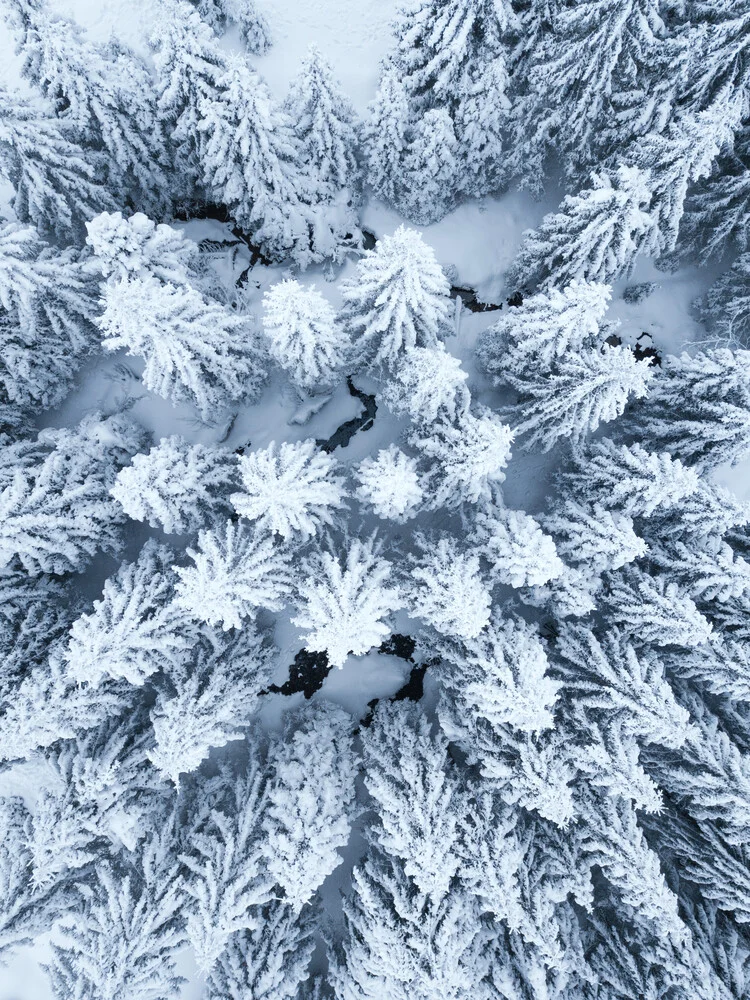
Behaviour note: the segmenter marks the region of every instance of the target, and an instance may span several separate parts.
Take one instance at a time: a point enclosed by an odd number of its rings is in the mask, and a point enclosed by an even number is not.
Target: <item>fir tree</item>
[[[614,514],[600,507],[588,508],[568,498],[553,513],[544,519],[544,526],[554,539],[559,555],[574,563],[578,563],[595,572],[616,569],[646,554],[648,545],[635,533],[632,519],[619,513]]]
[[[278,610],[283,606],[291,586],[287,551],[277,545],[269,534],[227,521],[222,529],[200,531],[197,550],[187,548],[187,553],[195,565],[175,568],[179,578],[176,587],[176,603],[190,615],[211,625],[221,625],[224,630],[242,627],[242,619],[250,616],[259,608]]]
[[[147,453],[135,455],[131,464],[120,471],[110,492],[131,519],[142,521],[169,534],[191,534],[227,517],[232,510],[227,494],[239,481],[236,459],[230,452],[220,447],[198,444],[190,445],[180,436],[163,439]]]
[[[386,450],[381,450],[375,458],[366,458],[359,466],[356,473],[360,485],[355,494],[359,500],[370,505],[378,517],[403,523],[416,514],[417,509],[423,498],[423,494],[417,470],[417,462],[393,445]]]
[[[703,297],[696,303],[698,313],[715,338],[718,346],[732,348],[750,348],[750,253],[744,253],[735,260],[730,269],[722,274],[711,286]]]
[[[323,391],[336,382],[348,356],[348,339],[338,325],[333,308],[315,287],[304,287],[294,280],[286,280],[273,285],[264,297],[263,327],[270,355],[290,376],[296,386],[304,392]]]
[[[435,539],[419,535],[415,539],[420,555],[413,559],[408,587],[408,597],[411,614],[422,618],[442,634],[456,636],[467,639],[476,637],[490,619],[490,591],[481,571],[478,557],[473,553],[468,554],[461,552],[458,542],[450,536],[444,534]]]
[[[330,551],[321,551],[304,563],[305,576],[299,586],[301,605],[292,622],[300,628],[312,630],[305,635],[306,648],[326,653],[332,666],[341,667],[349,655],[360,655],[384,641],[391,632],[389,621],[391,612],[400,606],[401,599],[398,587],[388,585],[393,565],[381,556],[381,548],[374,536],[363,542],[354,539],[340,558]]]
[[[386,61],[383,66],[378,90],[374,99],[368,107],[368,114],[362,129],[367,181],[376,196],[393,205],[399,205],[404,192],[403,170],[408,147],[411,119],[408,98],[401,74],[392,61]]]
[[[268,788],[268,805],[263,826],[273,848],[268,861],[269,872],[283,891],[285,900],[295,913],[310,902],[320,885],[343,860],[339,850],[347,845],[350,836],[353,811],[356,764],[351,735],[352,718],[340,709],[323,702],[306,711],[285,717],[284,739],[272,747],[270,757],[272,772]]]
[[[416,347],[409,351],[385,385],[383,391],[383,398],[390,409],[397,414],[407,413],[414,422],[428,425],[436,422],[442,417],[452,421],[460,417],[470,405],[470,394],[466,384],[468,375],[459,361],[440,344],[433,348]]]
[[[475,514],[469,539],[476,552],[480,553],[489,565],[489,574],[492,581],[517,588],[528,586],[541,586],[562,575],[564,568],[551,537],[543,532],[536,520],[523,512],[508,509],[496,503],[489,503],[480,507]]]
[[[428,225],[439,220],[453,207],[459,170],[457,160],[457,143],[452,120],[446,109],[431,109],[426,112],[415,127],[403,167],[408,191],[400,204],[408,219],[420,225]]]
[[[141,355],[146,363],[142,377],[145,387],[174,402],[188,400],[196,406],[204,419],[214,416],[231,402],[257,393],[265,374],[260,362],[258,344],[247,317],[235,314],[218,303],[208,301],[194,287],[160,283],[155,277],[131,278],[106,285],[105,310],[98,322],[104,337],[103,346],[110,351],[125,347],[130,355]]]
[[[591,187],[576,195],[569,195],[562,201],[559,212],[546,215],[539,228],[528,233],[506,277],[506,285],[511,289],[539,287],[545,289],[564,286],[577,279],[607,284],[630,274],[636,257],[641,249],[650,247],[654,222],[648,212],[651,195],[646,174],[634,167],[618,167],[613,179],[605,172],[591,174]]]
[[[604,613],[609,624],[622,630],[631,637],[634,644],[652,644],[658,646],[680,645],[689,648],[705,644],[711,638],[712,626],[698,610],[694,602],[663,575],[653,576],[633,566],[629,566],[627,571],[608,575],[605,586]]]
[[[449,284],[431,249],[416,232],[400,226],[392,236],[382,237],[373,251],[367,251],[358,264],[354,275],[340,285],[344,303],[341,318],[353,341],[355,355],[369,365],[396,368],[404,355],[417,347],[435,348],[446,332],[450,310]]]
[[[505,57],[500,55],[477,67],[465,91],[461,95],[454,117],[458,145],[457,156],[460,166],[456,173],[456,181],[459,192],[470,197],[479,197],[497,192],[505,181],[508,171],[505,141],[508,128],[508,114],[510,107],[508,92],[510,85]]]
[[[272,40],[270,28],[264,15],[258,9],[256,0],[221,0],[227,16],[238,25],[241,38],[250,53],[257,55],[264,55],[271,46]]]
[[[187,284],[198,272],[198,247],[182,231],[164,224],[157,225],[142,213],[135,213],[126,219],[120,212],[110,213],[104,212],[86,224],[88,236],[86,242],[91,247],[104,276],[114,282],[122,279],[155,277],[162,281],[180,285]]]
[[[300,442],[284,442],[277,451],[274,441],[265,449],[243,455],[239,463],[242,491],[230,495],[231,502],[239,515],[257,522],[258,527],[280,535],[284,540],[314,536],[322,525],[333,523],[334,512],[344,505],[345,492],[343,479],[333,473],[339,464],[330,455],[318,450],[315,441],[311,438]]]

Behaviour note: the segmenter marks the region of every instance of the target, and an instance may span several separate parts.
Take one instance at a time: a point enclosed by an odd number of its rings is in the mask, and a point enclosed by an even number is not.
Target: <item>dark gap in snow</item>
[[[450,293],[452,297],[459,297],[462,301],[464,308],[471,312],[485,312],[498,310],[502,308],[502,304],[483,303],[478,301],[476,290],[459,286],[451,286]]]
[[[205,204],[201,205],[193,205],[188,208],[180,210],[175,214],[175,219],[180,221],[203,220],[209,219],[231,225],[232,235],[239,241],[245,244],[250,251],[251,255],[250,265],[238,280],[239,284],[251,268],[258,262],[266,266],[270,266],[272,261],[262,253],[258,245],[253,242],[250,236],[233,223],[226,206],[213,204]]]
[[[350,394],[358,399],[363,403],[364,409],[360,415],[345,422],[338,427],[331,437],[325,440],[318,439],[316,443],[323,451],[330,453],[338,447],[346,447],[354,435],[359,431],[366,431],[372,427],[377,410],[377,403],[374,395],[368,394],[357,388],[352,381],[352,376],[347,376],[347,386]]]
[[[653,344],[653,338],[651,334],[644,331],[638,336],[633,352],[636,360],[642,360],[649,359],[652,366],[656,366],[661,367],[662,361],[662,357],[660,352]],[[645,346],[640,343],[645,337],[649,342]]]
[[[331,669],[326,652],[314,652],[302,649],[296,655],[294,660],[289,669],[289,679],[280,686],[273,683],[267,690],[268,693],[279,693],[286,696],[301,692],[308,701],[315,692],[321,688]]]
[[[523,295],[519,290],[506,299],[508,306],[513,308],[520,307],[523,303],[524,299]]]
[[[398,657],[413,663],[413,655],[416,645],[415,639],[411,636],[398,633],[394,633],[379,646],[378,652]]]
[[[362,229],[363,247],[366,250],[370,250],[374,248],[377,242],[377,238],[374,233],[366,229]]]

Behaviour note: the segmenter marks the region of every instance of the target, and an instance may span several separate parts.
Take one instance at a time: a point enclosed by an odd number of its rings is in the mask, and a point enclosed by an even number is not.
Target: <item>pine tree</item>
[[[355,354],[367,365],[396,368],[404,355],[417,347],[435,348],[446,332],[451,308],[448,282],[431,249],[415,231],[400,226],[393,235],[381,238],[374,249],[365,253],[352,276],[341,283],[340,288],[344,303],[340,319],[353,340]]]
[[[506,379],[518,393],[519,401],[509,409],[508,416],[520,418],[512,433],[523,438],[522,447],[530,449],[538,446],[548,452],[561,438],[570,437],[575,445],[587,434],[597,429],[600,423],[613,420],[621,415],[630,397],[644,397],[655,374],[648,359],[638,361],[631,350],[624,346],[593,348],[563,357],[549,374],[530,371],[522,377],[508,374]]]
[[[635,533],[632,519],[620,513],[612,513],[600,507],[586,507],[568,498],[551,514],[544,519],[544,526],[554,539],[558,554],[564,559],[580,564],[595,572],[616,569],[646,554],[648,545]]]
[[[498,503],[489,503],[480,507],[474,516],[471,533],[468,537],[470,543],[489,565],[489,575],[493,582],[516,587],[541,586],[563,574],[564,567],[557,553],[554,541],[549,535],[545,534],[535,519],[522,512],[505,508]]]
[[[680,645],[689,648],[703,645],[711,639],[712,626],[698,610],[694,602],[663,575],[651,575],[634,566],[629,566],[626,571],[608,574],[605,587],[604,613],[608,624],[623,630],[635,645],[652,644],[658,646]]]
[[[283,897],[293,911],[298,912],[310,901],[322,883],[344,860],[339,852],[349,841],[354,805],[354,786],[357,762],[353,751],[351,731],[353,720],[348,714],[333,705],[321,703],[307,710],[285,716],[284,738],[273,745],[270,754],[272,773],[268,788],[268,806],[264,821],[264,829],[272,846],[268,862],[269,873],[283,891]]]
[[[51,110],[43,103],[29,101],[0,87],[0,173],[14,188],[12,207],[19,222],[32,222],[43,236],[52,235],[64,243],[82,238],[84,222],[101,212],[115,209],[114,201],[102,182],[104,163],[100,154],[83,148],[78,144],[74,126],[69,122],[53,117]]]
[[[268,448],[243,455],[238,462],[243,492],[233,493],[230,498],[237,513],[241,516],[257,522],[259,528],[279,535],[285,540],[310,537],[316,534],[321,526],[333,523],[334,512],[344,506],[345,491],[343,478],[334,474],[339,464],[330,455],[318,450],[313,438],[298,442],[284,442],[277,451],[275,441]]]
[[[429,425],[438,421],[440,417],[455,421],[468,409],[471,394],[465,385],[469,374],[462,368],[461,361],[439,344],[433,348],[416,347],[409,351],[383,387],[383,399],[393,412],[398,414],[407,413],[414,422]]]
[[[99,550],[116,551],[119,545],[119,526],[124,519],[109,493],[123,455],[117,449],[118,417],[105,421],[94,413],[74,430],[46,430],[41,432],[30,456],[24,456],[24,444],[6,445],[0,448],[5,475],[0,477],[0,567],[12,566],[16,560],[32,575],[47,572],[58,574],[81,571]],[[128,422],[120,420],[120,426],[129,434]],[[137,434],[134,450],[141,444]]]
[[[239,227],[252,235],[253,242],[271,259],[280,260],[291,255],[302,267],[310,261],[307,221],[300,203],[298,152],[289,118],[282,110],[273,106],[266,85],[241,57],[233,57],[228,61],[226,72],[218,78],[216,93],[201,100],[196,130],[200,137],[200,160],[203,182],[216,200],[225,205]]]
[[[390,614],[402,604],[398,587],[388,584],[392,574],[392,564],[381,556],[381,548],[374,535],[364,542],[354,539],[340,558],[331,551],[321,551],[305,561],[303,579],[298,588],[302,603],[292,623],[303,629],[310,629],[305,638],[306,649],[326,653],[331,666],[342,667],[349,655],[360,655],[381,644],[390,634]]]
[[[285,602],[291,587],[287,553],[269,534],[227,521],[222,529],[200,531],[197,548],[185,550],[195,565],[175,568],[179,578],[176,587],[176,603],[190,615],[211,625],[221,625],[224,630],[242,627],[242,619],[251,616],[259,607],[278,611]]]
[[[105,309],[98,322],[104,337],[102,343],[108,351],[126,347],[129,355],[141,355],[146,361],[142,377],[145,387],[174,402],[187,400],[196,406],[204,419],[214,416],[231,402],[257,393],[265,374],[260,362],[256,337],[247,317],[233,313],[219,303],[207,301],[194,287],[160,283],[154,276],[133,278],[108,284],[105,291]]]
[[[315,945],[316,912],[306,907],[299,915],[283,902],[272,901],[261,909],[257,925],[252,929],[235,933],[209,974],[209,999],[252,997],[256,1000],[295,1000],[303,984],[309,981],[309,967]]]
[[[637,255],[642,249],[651,247],[653,220],[647,211],[651,198],[647,176],[635,167],[620,166],[612,179],[606,172],[591,174],[591,186],[578,194],[564,197],[558,212],[545,216],[539,228],[528,233],[506,277],[506,285],[511,289],[539,287],[545,289],[564,286],[577,279],[608,284],[631,273]]]
[[[409,576],[407,595],[411,614],[424,620],[442,634],[468,639],[477,636],[489,620],[491,599],[489,588],[481,571],[477,554],[462,552],[456,539],[446,534],[442,534],[436,539],[420,535],[414,536],[420,555],[413,558]]]
[[[513,431],[487,408],[476,415],[465,410],[454,423],[444,418],[432,426],[415,429],[408,440],[432,463],[425,477],[425,491],[433,508],[459,506],[462,502],[477,503],[480,499],[490,499],[493,485],[502,482],[506,476],[503,471],[510,458],[510,447],[513,440]]]
[[[428,225],[441,219],[454,206],[459,168],[457,160],[457,141],[451,117],[446,109],[431,109],[426,112],[416,125],[403,165],[407,191],[401,202],[401,206],[408,219],[420,225]]]
[[[722,274],[711,286],[697,304],[698,313],[715,338],[718,346],[730,348],[750,348],[750,253],[744,253],[735,260],[730,269]]]
[[[263,327],[270,355],[290,376],[296,386],[304,392],[323,391],[336,382],[348,357],[348,339],[337,323],[334,309],[316,288],[303,286],[295,280],[285,280],[272,286],[264,297]]]
[[[185,659],[170,666],[168,684],[161,685],[151,717],[156,744],[149,752],[149,758],[156,768],[178,788],[181,774],[194,772],[208,756],[211,749],[245,738],[245,730],[258,708],[260,695],[271,679],[270,651],[253,629],[246,627],[230,637],[221,636],[208,630],[204,631],[189,660]]]
[[[147,453],[135,455],[131,464],[120,471],[110,492],[131,519],[142,521],[169,534],[192,534],[225,518],[233,511],[227,495],[238,482],[239,478],[236,460],[232,453],[220,447],[197,444],[190,445],[180,436],[165,437]]]
[[[606,285],[583,281],[575,281],[563,289],[552,288],[548,291],[525,298],[522,304],[506,313],[491,327],[483,333],[478,354],[483,367],[498,384],[505,381],[504,372],[520,375],[529,370],[539,372],[541,368],[550,368],[557,359],[598,341],[601,325],[609,303],[612,290]]]
[[[437,904],[449,894],[459,869],[463,852],[462,837],[462,821],[466,805],[455,766],[450,761],[447,742],[441,733],[433,736],[428,718],[419,707],[408,702],[380,704],[374,715],[372,724],[363,737],[365,785],[377,811],[377,820],[367,836],[389,857],[398,859],[406,876],[412,880],[420,892]]]
[[[256,0],[221,0],[227,16],[238,25],[241,38],[250,53],[257,55],[264,55],[271,46],[272,40],[270,28],[264,15],[258,9]]]
[[[359,466],[356,473],[360,485],[355,494],[359,500],[371,506],[378,517],[403,523],[416,514],[417,509],[423,498],[423,493],[417,470],[417,462],[392,444],[387,450],[380,450],[375,458],[366,458]]]
[[[383,66],[378,90],[374,99],[368,107],[368,114],[363,124],[362,130],[367,182],[377,197],[395,206],[400,205],[404,190],[403,170],[409,141],[411,118],[407,94],[401,74],[392,61],[386,61]]]
[[[23,73],[53,104],[61,120],[70,124],[86,145],[103,152],[106,162],[106,181],[108,189],[122,199],[133,198],[138,206],[163,215],[169,206],[165,141],[156,112],[156,97],[150,73],[145,65],[119,43],[111,42],[107,47],[88,42],[79,27],[69,20],[50,16],[43,7],[32,12],[31,22],[18,48],[24,61]]]
[[[323,256],[338,259],[341,250],[361,242],[356,210],[360,197],[362,182],[357,119],[353,107],[334,78],[332,68],[315,45],[311,45],[297,75],[292,82],[283,106],[292,123],[298,146],[298,160],[306,166],[304,181],[304,201],[313,208],[315,220],[314,246]]]
[[[510,84],[505,58],[501,55],[478,67],[460,98],[454,117],[458,145],[457,157],[460,167],[456,172],[456,182],[460,193],[470,197],[480,197],[498,192],[506,180],[508,171],[505,139],[508,127],[508,113],[511,105],[507,94]]]
[[[198,246],[181,231],[165,224],[157,225],[142,213],[136,213],[125,219],[120,212],[111,213],[104,212],[86,224],[88,236],[86,242],[91,247],[104,276],[114,282],[122,279],[155,277],[164,282],[171,282],[176,285],[190,284],[190,279],[196,276],[198,267]]]

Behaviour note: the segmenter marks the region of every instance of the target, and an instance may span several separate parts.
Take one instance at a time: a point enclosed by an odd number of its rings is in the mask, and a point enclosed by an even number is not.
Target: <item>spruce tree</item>
[[[428,225],[439,220],[453,207],[459,171],[456,136],[450,115],[446,109],[432,109],[427,111],[417,124],[404,162],[404,175],[408,189],[400,204],[408,219],[420,225]]]
[[[404,166],[409,140],[411,117],[407,95],[401,74],[392,61],[386,61],[382,70],[379,87],[375,97],[368,108],[368,114],[363,124],[363,146],[366,162],[366,179],[376,196],[395,206],[400,205],[404,190]]]

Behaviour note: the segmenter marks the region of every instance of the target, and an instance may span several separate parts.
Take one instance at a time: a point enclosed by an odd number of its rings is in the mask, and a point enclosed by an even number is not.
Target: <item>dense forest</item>
[[[263,55],[281,42],[256,0],[161,0],[145,56],[115,37],[100,43],[48,0],[0,0],[0,50],[21,60],[18,87],[0,89],[0,175],[13,191],[0,227],[0,962],[36,955],[58,1000],[698,1000],[747,1000],[750,989],[750,505],[716,475],[750,458],[750,0],[407,0],[395,19],[377,90],[364,116],[357,114],[322,46],[312,46],[281,101],[261,75]],[[482,301],[438,256],[425,229],[474,202],[488,204],[520,189],[541,200],[560,187],[563,200],[520,239],[497,301]],[[648,304],[658,282],[630,280],[644,258],[665,276],[693,267],[712,275],[692,306],[702,337],[674,354],[608,319],[615,300]],[[375,201],[399,216],[400,225],[372,233],[362,215]]]

